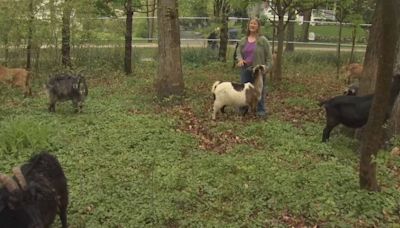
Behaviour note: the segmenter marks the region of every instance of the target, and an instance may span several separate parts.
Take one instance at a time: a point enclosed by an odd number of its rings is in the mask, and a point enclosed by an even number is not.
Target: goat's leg
[[[83,101],[79,102],[79,112],[82,112],[83,108],[83,102],[81,102]]]
[[[77,99],[73,99],[72,102],[74,109],[75,113],[79,113],[80,112],[79,105],[79,101]]]
[[[59,210],[60,210],[59,213],[60,220],[62,224],[62,228],[66,228],[68,227],[67,224],[67,208],[65,207],[60,207]]]
[[[221,106],[218,102],[214,102],[213,109],[212,120],[216,120],[216,115],[218,112],[223,106]]]
[[[248,112],[249,107],[248,106],[244,106],[239,108],[239,113],[241,116],[245,116]]]
[[[251,108],[251,112],[252,112],[254,116],[256,116],[257,110],[257,102],[253,103],[252,103],[250,107]]]
[[[54,101],[50,101],[49,107],[48,110],[50,112],[55,112],[55,108],[56,102]]]
[[[327,122],[325,127],[323,131],[323,132],[322,142],[326,142],[328,139],[329,141],[330,133],[334,127],[336,127],[339,123],[339,122],[332,118],[327,117]]]

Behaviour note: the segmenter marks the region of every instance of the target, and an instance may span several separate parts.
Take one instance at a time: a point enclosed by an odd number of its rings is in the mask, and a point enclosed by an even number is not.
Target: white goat
[[[265,65],[258,65],[253,68],[253,83],[248,82],[243,84],[241,83],[225,82],[216,81],[213,85],[211,91],[214,96],[214,101],[212,119],[214,120],[216,119],[216,115],[219,111],[224,112],[224,106],[245,107],[249,107],[253,113],[257,113],[256,112],[257,103],[260,101],[262,93],[264,79],[267,72],[267,69]]]

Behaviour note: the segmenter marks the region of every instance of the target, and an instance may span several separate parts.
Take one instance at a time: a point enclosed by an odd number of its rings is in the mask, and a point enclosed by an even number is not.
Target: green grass
[[[194,66],[190,64],[184,66],[186,93],[183,99],[158,101],[152,88],[153,79],[157,68],[155,63],[141,63],[133,75],[127,77],[117,71],[111,72],[103,68],[93,67],[93,71],[88,71],[89,95],[82,114],[74,114],[71,102],[58,104],[56,113],[47,113],[47,99],[37,83],[44,81],[45,74],[35,82],[35,97],[25,99],[17,92],[9,88],[2,89],[2,101],[0,105],[0,172],[10,173],[11,168],[25,161],[33,154],[43,149],[49,150],[59,158],[68,179],[70,202],[68,210],[70,227],[285,227],[301,225],[313,226],[317,224],[328,227],[368,227],[372,226],[387,227],[396,226],[400,221],[398,211],[400,196],[397,187],[399,178],[391,167],[400,166],[400,159],[382,151],[378,158],[378,178],[383,190],[378,193],[371,193],[358,189],[358,168],[357,142],[342,135],[337,131],[333,132],[331,141],[326,144],[320,142],[323,125],[323,116],[313,105],[320,90],[334,95],[339,82],[335,81],[333,64],[326,64],[325,68],[314,66],[329,61],[330,57],[323,54],[303,54],[314,60],[305,62],[289,56],[285,59],[285,73],[282,85],[275,84],[267,101],[269,116],[266,121],[249,118],[242,119],[231,111],[214,123],[210,121],[211,96],[209,91],[213,80],[239,80],[238,72],[231,69],[231,64],[209,63]],[[222,153],[202,147],[204,140],[188,126],[196,127],[231,145]],[[298,106],[313,114],[313,118],[303,119],[300,124],[290,121],[293,114],[297,119]],[[315,78],[331,82],[325,87]],[[228,135],[232,134],[244,140],[237,142]],[[286,101],[276,105],[271,102]],[[54,227],[60,227],[58,219]]]

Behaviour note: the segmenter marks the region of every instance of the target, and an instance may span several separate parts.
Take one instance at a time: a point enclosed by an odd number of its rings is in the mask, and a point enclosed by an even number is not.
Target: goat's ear
[[[266,65],[261,65],[263,70],[264,75],[266,72],[267,74],[267,70],[268,70]]]

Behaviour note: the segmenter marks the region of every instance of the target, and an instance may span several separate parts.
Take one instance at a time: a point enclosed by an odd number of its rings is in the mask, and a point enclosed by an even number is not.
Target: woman
[[[247,28],[247,32],[246,36],[239,41],[239,45],[236,52],[238,60],[237,66],[241,68],[240,73],[240,77],[241,83],[252,82],[252,71],[248,68],[259,64],[266,65],[268,70],[270,70],[272,66],[272,55],[270,46],[269,42],[266,37],[260,34],[261,27],[261,23],[259,19],[254,18],[249,21]],[[266,79],[264,79],[264,87],[262,93],[261,99],[257,106],[257,115],[260,117],[265,117],[266,115],[265,103],[266,87]],[[240,111],[245,113],[246,109]]]

